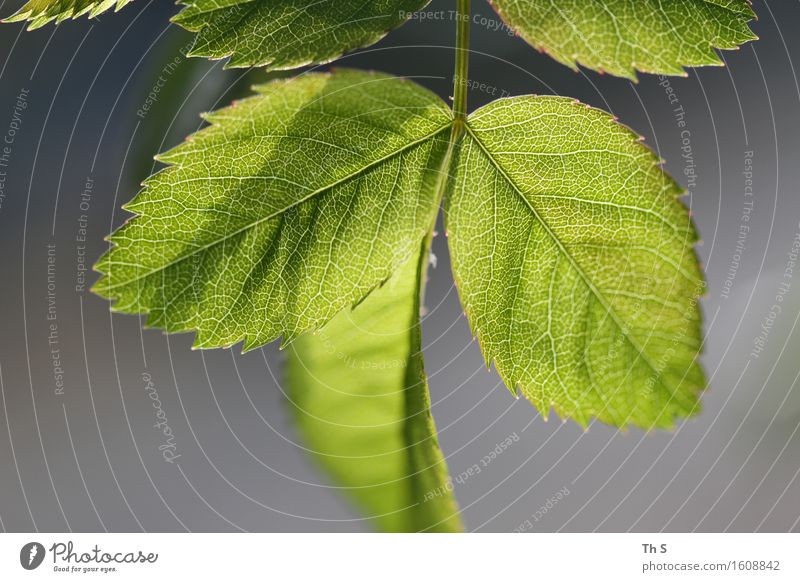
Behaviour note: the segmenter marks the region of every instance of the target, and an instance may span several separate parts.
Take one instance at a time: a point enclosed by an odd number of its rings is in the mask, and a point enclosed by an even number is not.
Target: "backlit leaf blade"
[[[29,21],[28,29],[32,30],[40,27],[54,20],[58,23],[64,20],[77,18],[85,14],[91,18],[112,8],[118,11],[132,0],[31,0],[10,17],[3,20],[6,22]]]
[[[683,67],[723,64],[715,49],[736,49],[743,43],[757,39],[747,24],[756,16],[747,0],[494,0],[493,4],[503,19],[534,47],[546,52],[560,62],[574,69],[580,64],[588,68],[634,79],[637,71],[662,74],[685,75]]]
[[[423,7],[430,0],[380,0],[368,2],[361,0],[318,0],[311,2],[304,0],[181,0],[186,6],[173,20],[182,26],[198,34],[190,55],[214,58],[230,57],[228,67],[265,66],[271,69],[288,69],[331,61],[348,51],[375,43],[392,29],[403,24],[412,12]]]
[[[341,71],[335,74],[314,74],[288,81],[275,81],[257,88],[258,95],[207,116],[211,125],[159,159],[171,165],[146,181],[144,189],[126,208],[137,215],[111,235],[112,248],[95,266],[103,275],[94,288],[97,293],[114,301],[115,311],[149,314],[148,324],[172,332],[196,331],[195,347],[230,346],[243,340],[247,350],[282,336],[289,340],[309,329],[318,328],[344,308],[360,301],[412,255],[431,225],[436,209],[433,191],[446,147],[451,116],[443,101],[416,84],[375,73]]]
[[[293,410],[304,441],[320,464],[359,506],[381,531],[458,531],[462,528],[443,456],[438,446],[423,365],[419,316],[419,257],[419,252],[383,286],[375,291],[352,311],[342,312],[318,332],[301,336],[289,348],[288,376]]]
[[[631,131],[617,124],[610,115],[565,98],[529,96],[496,101],[472,115],[458,153],[454,190],[447,209],[447,226],[454,274],[465,311],[486,356],[509,387],[520,391],[545,414],[551,409],[586,426],[592,416],[618,426],[670,427],[676,419],[697,412],[697,397],[705,378],[696,358],[701,347],[701,318],[696,298],[705,289],[694,250],[696,234],[686,209],[678,198],[682,190],[662,170],[657,158]]]

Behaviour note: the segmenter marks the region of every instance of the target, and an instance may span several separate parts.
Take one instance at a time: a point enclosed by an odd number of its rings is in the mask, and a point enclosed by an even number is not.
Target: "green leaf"
[[[443,456],[438,446],[423,363],[419,314],[422,271],[428,258],[427,247],[413,257],[384,285],[353,310],[340,313],[320,331],[300,337],[289,348],[288,376],[293,407],[302,436],[315,457],[382,531],[458,531],[462,528]]]
[[[236,0],[180,0],[186,7],[172,20],[187,29],[199,33],[190,55],[214,58],[231,57],[227,67],[266,66],[272,69],[289,69],[311,64],[328,62],[348,51],[375,43],[392,29],[404,23],[412,12],[425,6],[430,0],[380,0],[368,2],[360,0]]]
[[[486,355],[509,388],[518,388],[546,415],[549,408],[586,426],[591,416],[618,426],[630,424],[645,428],[671,426],[676,418],[697,412],[697,396],[706,381],[696,358],[701,347],[701,318],[696,300],[704,287],[694,248],[696,234],[676,183],[662,171],[658,158],[629,130],[617,124],[610,115],[565,98],[528,96],[495,101],[472,115],[457,154],[454,186],[447,209],[447,225],[454,275],[469,322]]]
[[[103,274],[94,291],[115,301],[114,310],[129,313],[149,313],[148,325],[176,332],[196,330],[195,347],[230,346],[244,340],[244,349],[251,349],[282,336],[288,341],[305,331],[322,326],[344,308],[362,300],[412,255],[432,224],[436,211],[435,187],[448,140],[451,113],[439,98],[416,84],[375,73],[341,71],[334,74],[310,74],[291,81],[277,81],[257,87],[258,95],[206,116],[211,125],[158,159],[171,165],[147,180],[143,191],[125,208],[138,214],[109,237],[113,246],[95,267]]]
[[[580,64],[588,68],[634,79],[637,71],[685,76],[683,66],[722,65],[721,60],[714,49],[736,49],[739,45],[757,38],[748,27],[748,22],[756,16],[747,0],[495,0],[494,5],[503,19],[533,46],[548,53],[558,61],[574,69]]]
[[[192,35],[179,27],[174,28],[159,44],[159,50],[154,52],[154,60],[147,65],[145,76],[148,81],[140,84],[132,99],[134,103],[141,104],[136,113],[141,120],[127,162],[126,181],[130,187],[136,187],[146,178],[152,174],[157,164],[154,160],[154,153],[183,141],[187,134],[197,130],[200,124],[196,113],[223,102],[235,101],[252,95],[252,86],[287,77],[288,73],[280,71],[267,72],[263,69],[255,68],[245,71],[222,70],[217,63],[203,59],[186,58],[187,45]],[[161,86],[155,103],[150,94],[160,84]]]
[[[31,21],[27,29],[32,30],[40,27],[54,20],[59,23],[66,19],[77,18],[85,14],[92,18],[114,7],[117,12],[132,0],[30,0],[12,16],[3,20],[3,22]]]

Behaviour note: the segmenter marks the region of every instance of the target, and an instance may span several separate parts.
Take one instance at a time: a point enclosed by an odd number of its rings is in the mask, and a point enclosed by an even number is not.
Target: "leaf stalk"
[[[469,65],[470,25],[471,0],[457,0],[456,21],[456,33],[455,70],[453,80],[454,86],[453,111],[455,122],[454,128],[459,134],[463,133],[463,128],[467,115],[467,100]]]

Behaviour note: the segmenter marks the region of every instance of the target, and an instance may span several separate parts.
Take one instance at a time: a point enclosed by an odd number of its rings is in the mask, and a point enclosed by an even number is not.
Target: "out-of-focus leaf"
[[[459,531],[461,526],[444,459],[438,445],[423,365],[419,316],[421,264],[418,252],[384,285],[353,310],[342,312],[317,333],[301,336],[289,348],[288,376],[292,402],[300,431],[307,445],[319,462],[383,531]]]
[[[88,15],[90,19],[112,8],[118,11],[132,0],[30,0],[12,16],[3,20],[6,22],[29,21],[28,29],[32,30],[40,27],[54,20],[58,23],[64,20],[77,18],[83,15]]]

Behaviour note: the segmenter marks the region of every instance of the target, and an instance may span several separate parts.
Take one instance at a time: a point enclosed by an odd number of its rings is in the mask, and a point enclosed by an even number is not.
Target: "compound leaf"
[[[196,41],[189,55],[216,58],[230,57],[229,67],[266,66],[272,69],[289,69],[311,64],[328,62],[348,51],[375,43],[392,29],[404,23],[411,13],[427,4],[430,0],[318,0],[311,2],[304,0],[180,0],[186,7],[172,20],[197,34]]]
[[[548,53],[558,61],[574,69],[580,64],[589,68],[634,79],[636,70],[649,73],[684,75],[683,66],[721,65],[721,60],[714,49],[736,49],[739,45],[757,38],[748,27],[748,22],[756,16],[747,0],[492,0],[503,19],[533,46]]]
[[[301,434],[316,459],[361,507],[381,531],[458,531],[462,529],[443,457],[438,445],[423,364],[419,315],[422,261],[428,261],[427,253],[418,252],[383,286],[374,292],[352,311],[343,311],[318,332],[301,336],[289,348],[288,376],[293,407]]]
[[[125,207],[137,215],[108,238],[114,244],[95,266],[103,275],[93,290],[114,301],[115,311],[149,314],[148,324],[171,332],[196,331],[195,347],[230,346],[243,340],[248,350],[282,336],[287,340],[324,324],[343,308],[358,302],[408,260],[430,228],[436,211],[435,186],[448,140],[451,112],[438,97],[411,82],[373,73],[342,71],[332,74],[310,74],[291,81],[277,81],[257,87],[258,95],[206,116],[210,125],[158,159],[171,165],[147,180],[141,193]]]
[[[118,11],[132,0],[30,0],[9,18],[4,19],[5,22],[29,21],[28,29],[32,30],[40,27],[54,20],[59,23],[67,19],[74,19],[86,14],[91,18],[112,8]]]
[[[510,388],[518,389],[546,415],[549,408],[586,426],[591,416],[618,426],[630,424],[645,428],[672,426],[676,418],[696,412],[698,395],[706,380],[696,359],[701,347],[701,318],[696,298],[705,289],[694,250],[696,234],[676,183],[662,171],[658,158],[629,130],[617,124],[610,115],[565,98],[528,96],[496,101],[472,114],[457,154],[454,186],[447,209],[447,226],[454,274],[465,312],[486,356]]]

